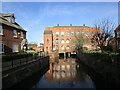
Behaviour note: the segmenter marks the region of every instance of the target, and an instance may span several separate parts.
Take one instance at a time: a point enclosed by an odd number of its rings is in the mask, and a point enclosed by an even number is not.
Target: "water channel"
[[[67,59],[60,59],[56,62],[50,62],[49,70],[35,83],[37,84],[34,84],[30,90],[32,90],[36,88],[96,88],[94,83],[90,77],[86,72],[83,67],[83,66],[77,63],[76,64],[76,59],[74,58],[69,58]]]

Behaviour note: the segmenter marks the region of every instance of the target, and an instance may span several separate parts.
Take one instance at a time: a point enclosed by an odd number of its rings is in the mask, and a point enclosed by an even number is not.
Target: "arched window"
[[[66,32],[66,36],[69,36],[71,34],[68,32]]]
[[[69,45],[68,47],[67,45],[66,49],[70,49]]]
[[[72,49],[75,49],[75,46],[73,44]]]
[[[67,38],[66,43],[70,43],[70,40],[68,39]]]
[[[59,39],[56,39],[56,44],[60,43],[59,42]]]
[[[64,32],[61,32],[61,37],[64,37]]]
[[[62,50],[64,50],[64,46],[62,44],[61,49]]]
[[[61,43],[64,43],[64,39],[61,39]]]
[[[49,43],[49,39],[47,39],[46,43]]]

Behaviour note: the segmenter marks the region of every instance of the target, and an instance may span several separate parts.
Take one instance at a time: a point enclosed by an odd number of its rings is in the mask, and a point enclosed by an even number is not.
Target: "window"
[[[117,38],[120,38],[120,32],[117,32]]]
[[[58,50],[59,49],[57,44],[56,46],[56,50]]]
[[[73,44],[72,49],[75,49],[75,46]]]
[[[91,32],[92,36],[94,36],[94,32]]]
[[[70,65],[67,65],[67,69],[70,70]]]
[[[57,40],[56,38],[56,44],[60,43],[59,42],[58,38]]]
[[[80,35],[79,34],[79,32],[76,32],[76,36]]]
[[[18,44],[17,43],[13,43],[13,52],[18,52]]]
[[[60,70],[60,66],[56,66],[56,70]]]
[[[52,41],[53,43],[54,45],[54,40]]]
[[[65,68],[64,64],[63,66],[62,64],[62,70],[66,69]]]
[[[59,32],[56,32],[56,37],[59,37]]]
[[[23,38],[23,32],[20,32],[20,37]]]
[[[54,34],[53,32],[53,36],[54,38]]]
[[[61,32],[61,37],[64,37],[64,32]]]
[[[61,39],[61,43],[64,43],[64,39]]]
[[[15,19],[13,18],[11,18],[11,22],[14,23],[15,23]]]
[[[72,41],[73,44],[75,42],[73,38]]]
[[[53,45],[53,51],[56,50],[55,45]]]
[[[61,75],[64,79],[65,75],[65,72],[61,72]]]
[[[4,34],[3,33],[3,30],[1,24],[0,26],[0,35]]]
[[[2,43],[0,43],[0,54],[4,53],[4,44]]]
[[[86,36],[89,36],[88,34],[90,33],[88,32],[86,32]]]
[[[46,51],[48,51],[48,47],[46,47]]]
[[[82,36],[84,36],[84,32],[82,32]]]
[[[67,50],[71,48],[69,47],[68,45],[66,48]]]
[[[67,38],[66,43],[70,43],[69,38],[68,40]]]
[[[17,31],[15,29],[13,32],[13,35],[14,33],[13,37],[17,37]]]
[[[92,49],[94,49],[94,45],[92,45]]]
[[[74,32],[71,32],[71,36],[74,36]]]
[[[66,36],[69,36],[71,34],[68,32],[66,32]]]
[[[48,44],[49,43],[49,39],[47,39],[46,43]]]
[[[94,43],[94,39],[91,39],[91,43]]]
[[[62,50],[64,50],[64,46],[62,44],[61,49]]]
[[[86,39],[86,43],[90,43],[90,40],[88,39]]]

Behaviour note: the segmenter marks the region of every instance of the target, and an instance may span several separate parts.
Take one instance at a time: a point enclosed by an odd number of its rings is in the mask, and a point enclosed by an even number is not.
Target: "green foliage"
[[[109,55],[120,55],[120,53],[110,52],[106,52],[105,50],[102,54],[102,51],[86,51],[88,50],[84,51],[84,54],[96,54]]]
[[[21,53],[19,54],[22,54],[26,52],[23,50],[18,51]]]
[[[80,34],[74,37],[76,37],[76,48],[77,50],[81,50],[83,47],[84,41],[83,36],[84,35]]]
[[[15,55],[10,55],[2,56],[2,60],[3,62],[8,61],[15,60],[28,57],[33,55],[31,54],[13,54]]]
[[[34,51],[25,51],[29,54],[36,55],[38,55],[38,53]]]

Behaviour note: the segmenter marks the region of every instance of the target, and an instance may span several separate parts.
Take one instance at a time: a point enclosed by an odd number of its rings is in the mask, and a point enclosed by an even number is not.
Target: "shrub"
[[[3,62],[8,61],[15,60],[27,57],[32,56],[32,54],[13,54],[15,55],[10,55],[2,56],[2,60]]]
[[[36,55],[38,55],[38,53],[34,51],[25,51],[29,54]]]

